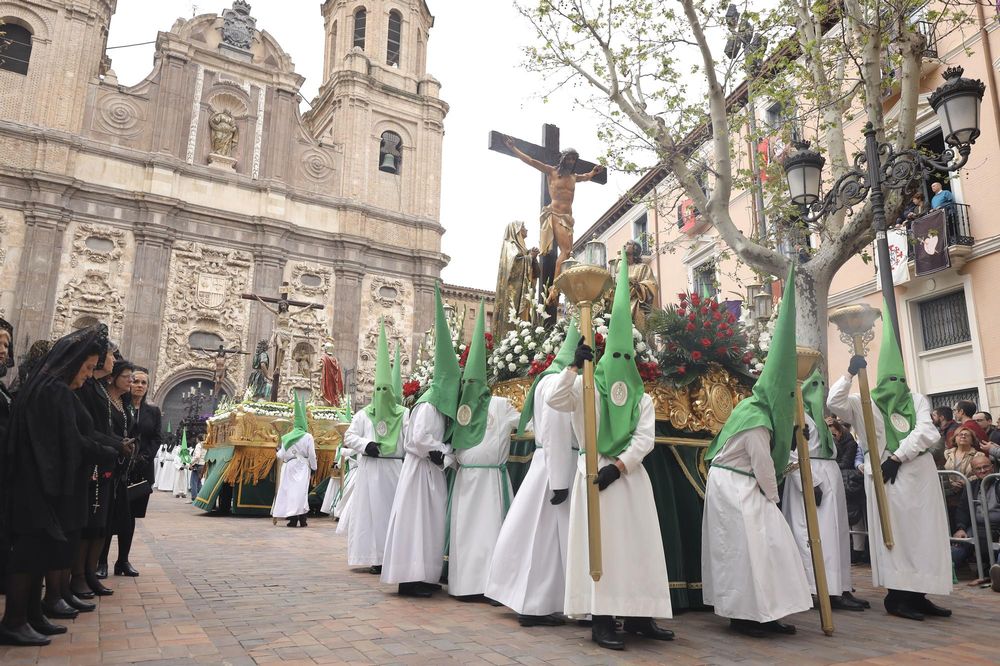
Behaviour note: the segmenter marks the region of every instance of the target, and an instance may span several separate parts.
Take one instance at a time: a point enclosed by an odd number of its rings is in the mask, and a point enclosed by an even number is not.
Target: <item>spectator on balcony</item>
[[[931,201],[931,207],[936,209],[939,208],[946,208],[951,206],[956,202],[953,193],[949,190],[944,190],[941,181],[934,181],[931,185],[931,189],[933,193]]]
[[[992,562],[991,542],[997,540],[1000,535],[1000,482],[994,481],[987,489],[982,502],[977,502],[974,510],[975,514],[976,527],[980,541],[980,555],[984,569],[990,569]],[[985,454],[977,453],[972,460],[971,468],[974,475],[971,479],[970,488],[974,497],[978,497],[984,478],[993,473],[993,464]],[[962,502],[957,509],[954,525],[953,538],[969,538],[972,534],[973,517],[967,502]],[[951,544],[951,556],[956,569],[967,562],[973,557],[975,551],[974,544],[967,542],[960,542]],[[987,535],[985,517],[988,513],[991,533]]]
[[[918,191],[913,194],[910,201],[904,207],[896,221],[896,226],[904,226],[908,229],[912,221],[926,212],[924,196],[923,191]]]

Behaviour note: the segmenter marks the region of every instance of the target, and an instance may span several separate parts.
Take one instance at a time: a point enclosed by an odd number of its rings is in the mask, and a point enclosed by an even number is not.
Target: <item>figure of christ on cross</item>
[[[562,265],[572,254],[574,220],[572,213],[576,182],[591,181],[603,184],[607,182],[607,173],[603,167],[581,160],[576,150],[559,151],[559,128],[547,124],[543,126],[544,145],[540,147],[497,132],[490,132],[490,149],[514,156],[543,174],[540,240],[539,244],[542,260],[541,290],[543,299],[553,315],[559,293],[551,286],[555,278],[560,274]]]
[[[245,355],[248,353],[237,348],[229,349],[225,349],[223,344],[220,344],[217,349],[212,349],[201,347],[191,347],[192,350],[208,356],[214,357],[213,380],[213,397],[217,404],[227,374],[226,361],[228,355],[242,354]]]
[[[273,373],[270,399],[273,403],[278,401],[281,368],[283,364],[285,352],[291,341],[291,320],[295,317],[310,309],[323,309],[323,305],[319,304],[292,300],[288,300],[288,282],[282,282],[279,297],[260,296],[256,294],[241,294],[242,299],[256,300],[276,317],[270,343],[275,349],[274,369]],[[304,308],[294,313],[290,313],[290,307]],[[267,303],[272,303],[277,306],[272,308]]]

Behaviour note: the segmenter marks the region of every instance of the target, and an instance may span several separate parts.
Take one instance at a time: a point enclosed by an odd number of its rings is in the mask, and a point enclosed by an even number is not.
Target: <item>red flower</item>
[[[719,306],[718,302],[714,300],[710,300],[709,303],[711,310],[716,311],[717,311]]]
[[[415,380],[407,382],[403,384],[403,392],[405,397],[408,397],[414,395],[419,391],[420,387],[420,382]]]
[[[605,337],[599,333],[595,333],[595,342],[597,347],[603,347],[605,344]]]
[[[701,301],[701,298],[696,294],[692,294],[690,298],[691,299],[691,303],[696,306],[700,305]]]
[[[688,319],[691,322],[695,322],[697,318],[695,313],[693,312],[689,314]]]
[[[459,365],[464,368],[469,354],[470,348],[468,345],[464,351],[463,351],[459,360]]]
[[[683,375],[686,373],[686,366],[682,364],[682,365],[678,366],[677,371],[678,374]]]
[[[699,361],[702,357],[702,353],[699,351],[695,351],[691,352],[691,357],[692,361]]]
[[[678,298],[682,304],[683,303],[686,302],[687,297],[686,293],[681,292],[677,294]]]
[[[713,320],[717,321],[721,320],[722,316],[720,312],[716,311],[715,311],[712,316]]]
[[[709,309],[706,307],[702,307],[700,311],[703,316],[707,316],[709,312]]]
[[[736,317],[733,313],[729,312],[727,319],[727,322],[730,324],[735,323],[736,319]]]
[[[701,346],[707,348],[711,346],[712,342],[709,338],[702,338],[700,341]]]
[[[714,328],[713,327],[713,325],[710,319],[703,322],[703,328],[708,329]]]
[[[685,328],[688,332],[692,332],[694,331],[696,327],[694,323],[688,323]]]
[[[686,311],[684,308],[680,308],[677,312],[678,315],[683,318],[687,315]]]
[[[492,333],[486,332],[485,334],[486,346],[487,350],[492,351],[494,347],[494,342]]]
[[[716,335],[716,340],[720,340],[726,337],[726,333],[723,331],[718,331]]]

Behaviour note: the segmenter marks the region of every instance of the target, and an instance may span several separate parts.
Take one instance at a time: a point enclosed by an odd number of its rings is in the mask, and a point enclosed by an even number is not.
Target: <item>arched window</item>
[[[386,131],[381,136],[379,155],[379,170],[390,174],[399,175],[401,172],[402,150],[402,141],[400,136],[394,132],[390,131]]]
[[[363,7],[359,7],[354,13],[353,46],[364,50],[365,46],[366,25],[367,17],[367,10]]]
[[[401,14],[397,10],[393,10],[389,12],[388,26],[387,49],[387,64],[391,66],[399,66],[400,62],[401,46],[402,18]]]
[[[0,70],[5,70],[24,75],[27,75],[32,45],[32,33],[24,27],[16,24],[6,23],[0,30]]]

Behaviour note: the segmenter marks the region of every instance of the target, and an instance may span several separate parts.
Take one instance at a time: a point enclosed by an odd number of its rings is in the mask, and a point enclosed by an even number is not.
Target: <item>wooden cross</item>
[[[281,334],[284,333],[286,337],[290,337],[290,332],[281,331],[277,329],[282,325],[282,318],[291,317],[289,313],[289,307],[297,307],[307,309],[323,309],[324,305],[320,304],[293,300],[288,299],[288,282],[282,282],[279,297],[262,296],[252,293],[245,293],[240,296],[244,299],[257,301],[278,317],[275,333],[275,354],[274,369],[272,374],[271,401],[276,402],[278,398],[281,368],[283,363],[285,349],[281,342]],[[276,304],[276,309],[268,307],[268,303]]]
[[[542,146],[512,137],[517,148],[530,157],[546,164],[554,165],[558,163],[560,158],[560,131],[557,126],[550,124],[543,124],[543,137]],[[554,278],[556,260],[558,255],[558,249],[554,244],[548,254],[539,256],[541,267],[539,302],[544,302]],[[489,134],[489,149],[510,156],[515,156],[504,142],[509,135],[492,130]],[[541,186],[540,211],[551,203],[546,176],[541,173]],[[581,175],[589,172],[597,165],[578,158],[574,172]],[[555,325],[557,306],[550,305],[546,307],[550,316],[547,320],[547,325]],[[592,183],[607,184],[607,171],[604,170],[593,178]],[[496,316],[506,316],[498,312]]]

